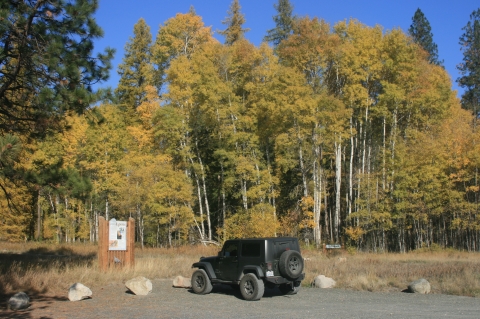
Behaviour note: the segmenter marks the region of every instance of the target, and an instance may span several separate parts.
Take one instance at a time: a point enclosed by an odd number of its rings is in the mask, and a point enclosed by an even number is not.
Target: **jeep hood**
[[[200,260],[198,261],[203,262],[210,262],[210,263],[215,261],[217,257],[215,256],[212,256],[208,257],[200,257]]]

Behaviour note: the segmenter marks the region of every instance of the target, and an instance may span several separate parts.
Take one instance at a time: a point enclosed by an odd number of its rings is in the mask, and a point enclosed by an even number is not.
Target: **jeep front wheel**
[[[240,282],[240,289],[241,293],[245,300],[251,301],[260,300],[264,293],[264,285],[263,281],[258,279],[255,274],[249,273],[243,276]]]
[[[304,266],[303,258],[299,252],[294,250],[287,250],[281,254],[279,261],[279,269],[281,274],[289,279],[293,280],[299,277],[302,273]]]
[[[213,287],[207,274],[206,274],[205,270],[201,269],[197,269],[192,275],[191,283],[192,285],[192,289],[195,293],[200,294],[207,294],[211,292],[213,288]]]

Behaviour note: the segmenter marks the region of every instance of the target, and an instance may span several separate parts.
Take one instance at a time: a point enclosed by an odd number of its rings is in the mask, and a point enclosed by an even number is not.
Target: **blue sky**
[[[462,29],[470,19],[470,13],[480,8],[480,0],[402,0],[339,0],[335,1],[307,0],[289,0],[294,8],[294,14],[300,16],[317,17],[326,21],[332,25],[340,21],[353,18],[368,26],[381,25],[385,31],[400,28],[406,33],[412,22],[412,18],[416,10],[420,8],[430,23],[434,41],[438,46],[439,59],[444,61],[444,65],[452,80],[452,88],[461,92],[455,81],[460,75],[456,67],[463,60],[463,55],[460,50],[459,39],[463,33]],[[95,43],[95,49],[101,51],[108,46],[117,49],[109,81],[103,83],[99,87],[116,87],[119,79],[117,68],[122,61],[124,54],[124,46],[133,34],[133,26],[140,18],[144,18],[151,29],[153,42],[161,25],[177,13],[187,13],[192,4],[199,16],[201,16],[206,26],[211,26],[213,31],[224,30],[226,26],[221,23],[228,16],[227,12],[232,1],[226,0],[100,0],[99,8],[96,13],[95,18],[104,31],[104,37]],[[274,22],[272,18],[277,13],[273,6],[278,0],[239,0],[246,22],[244,27],[251,29],[246,34],[246,38],[254,44],[258,46],[268,30],[274,28]],[[222,35],[215,34],[216,38],[223,43]]]

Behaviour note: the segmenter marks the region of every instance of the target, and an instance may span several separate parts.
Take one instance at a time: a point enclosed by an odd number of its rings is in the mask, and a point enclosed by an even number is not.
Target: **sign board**
[[[328,249],[340,249],[341,247],[341,245],[339,244],[327,244],[326,247]]]
[[[98,254],[99,266],[102,271],[106,271],[112,267],[128,267],[133,268],[135,264],[134,249],[135,251],[135,220],[130,217],[127,222],[114,220],[108,221],[103,217],[98,215]]]
[[[108,243],[109,250],[127,250],[127,221],[117,221],[114,219],[109,220],[109,228]]]

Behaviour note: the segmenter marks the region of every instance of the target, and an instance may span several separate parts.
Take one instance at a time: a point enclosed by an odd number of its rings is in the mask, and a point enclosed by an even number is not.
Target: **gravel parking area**
[[[32,318],[51,319],[100,318],[118,319],[127,318],[231,318],[240,319],[253,318],[441,318],[480,318],[480,300],[476,298],[431,294],[423,295],[404,293],[377,293],[350,291],[338,289],[324,289],[304,288],[296,295],[284,296],[277,290],[266,290],[264,297],[258,301],[251,302],[243,300],[238,290],[227,286],[215,286],[213,292],[207,295],[196,295],[190,289],[172,288],[172,280],[152,280],[153,291],[148,296],[138,296],[128,293],[124,285],[120,283],[115,283],[99,289],[92,289],[93,295],[91,299],[71,303],[65,296],[49,298],[31,298],[31,307],[24,311],[9,311],[4,308],[0,309],[0,318]],[[6,305],[6,300],[2,300],[2,306]]]

